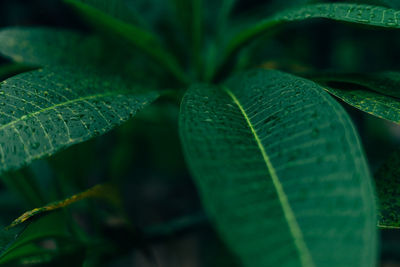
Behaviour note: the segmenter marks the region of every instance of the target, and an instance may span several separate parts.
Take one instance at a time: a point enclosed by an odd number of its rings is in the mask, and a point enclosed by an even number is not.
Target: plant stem
[[[211,78],[212,80],[217,81],[223,79],[225,74],[228,73],[234,64],[236,58],[241,49],[247,44],[265,32],[270,34],[273,32],[267,29],[271,29],[280,24],[280,22],[274,19],[270,19],[261,24],[256,25],[249,28],[243,31],[238,34],[226,45],[225,50],[221,59],[214,73]]]

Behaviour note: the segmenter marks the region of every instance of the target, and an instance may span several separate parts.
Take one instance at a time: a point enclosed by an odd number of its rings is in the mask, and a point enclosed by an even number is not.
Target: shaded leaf
[[[393,8],[399,9],[400,7],[400,1],[398,0],[379,0],[383,5]]]
[[[160,21],[161,17],[166,15],[166,10],[168,7],[167,1],[161,0],[116,0],[77,0],[80,2],[91,6],[113,17],[128,23],[142,26],[148,28],[153,28]]]
[[[0,173],[12,169],[16,169],[37,159],[51,155],[63,148],[85,141],[97,135],[102,134],[132,117],[139,110],[157,98],[158,92],[146,92],[131,88],[120,79],[114,77],[100,76],[91,72],[72,72],[66,69],[45,69],[15,76],[5,81],[0,84],[0,111],[2,115],[0,121]]]
[[[186,93],[181,107],[180,124],[181,138],[186,158],[198,187],[206,209],[223,238],[240,257],[246,266],[376,266],[376,220],[371,180],[365,157],[353,125],[342,107],[313,82],[276,71],[256,70],[233,78],[222,88],[210,85],[195,85]]]
[[[166,17],[170,16],[172,12],[170,14],[170,7],[168,1],[162,0],[151,0],[153,1],[145,0],[134,0],[136,1],[125,0],[125,4],[130,8],[135,15],[138,20],[140,24],[145,26],[148,28],[155,28],[161,24],[165,21]]]
[[[334,20],[380,27],[393,28],[400,28],[399,11],[379,6],[366,5],[361,4],[335,3],[333,4],[314,4],[295,8],[283,11],[264,20],[242,31],[228,43],[224,59],[227,59],[249,41],[271,30],[277,26],[285,23],[317,18],[321,18]]]
[[[399,89],[400,83],[400,74],[397,72],[387,71],[385,72],[367,74],[359,73],[330,73],[309,75],[312,79],[319,82],[323,86],[326,91],[339,98],[348,104],[360,110],[380,118],[388,120],[396,123],[400,123],[400,93]]]
[[[59,211],[48,214],[47,216],[41,217],[31,223],[19,234],[15,238],[0,254],[0,264],[3,263],[27,256],[31,256],[35,254],[41,254],[49,250],[39,246],[36,242],[48,238],[52,238],[71,239],[72,237],[69,231],[63,211]]]
[[[20,266],[24,264],[34,263],[36,265],[45,263],[51,261],[55,257],[54,252],[48,249],[41,247],[36,244],[32,243],[27,243],[17,248],[13,249],[11,253],[9,253],[2,258],[0,258],[0,264],[6,264],[6,266]]]
[[[192,229],[206,225],[208,223],[206,215],[202,212],[199,212],[192,214],[166,222],[158,224],[148,226],[142,230],[147,238],[155,237],[156,238],[172,236],[176,235],[180,232],[184,232],[185,230]]]
[[[192,48],[193,60],[198,72],[201,71],[202,65],[202,49],[203,39],[204,17],[204,9],[205,9],[203,0],[192,0],[192,10],[191,31]]]
[[[48,28],[18,27],[13,27],[0,30],[0,53],[16,62],[28,64],[35,66],[47,66],[94,64],[97,63],[102,52],[100,40],[92,36],[85,36],[74,31]]]
[[[137,20],[136,15],[132,9],[128,8],[127,1],[121,0],[77,0],[80,2],[94,7],[111,16],[126,22],[134,24],[138,22],[138,18]]]
[[[398,99],[387,96],[371,91],[363,89],[334,88],[323,84],[323,88],[328,92],[342,100],[346,103],[360,110],[380,118],[388,120],[396,123],[400,123],[400,102]]]
[[[123,44],[111,39],[102,39],[98,36],[92,35],[86,35],[75,31],[41,27],[29,27],[25,28],[17,27],[13,27],[0,30],[0,53],[17,62],[21,62],[31,67],[27,68],[19,64],[10,65],[0,69],[0,78],[4,75],[10,77],[21,72],[40,66],[67,66],[77,67],[86,66],[97,70],[115,74],[142,84],[150,84],[155,87],[163,83],[163,78],[167,75],[164,68],[154,62],[149,61],[148,57],[139,51],[135,51]],[[159,79],[149,79],[149,77],[156,77]]]
[[[310,78],[319,82],[326,82],[324,83],[334,82],[347,83],[365,87],[373,91],[389,96],[400,98],[400,73],[392,71],[383,71],[385,72],[371,73],[333,73],[317,74],[310,77]]]
[[[27,168],[18,171],[5,173],[1,176],[1,180],[6,187],[8,191],[13,192],[19,199],[23,201],[25,207],[29,208],[33,208],[39,206],[44,205],[46,202],[42,193],[40,189],[46,188],[46,183],[37,183],[31,170]]]
[[[205,9],[207,8],[203,0],[193,0],[189,1],[185,0],[170,0],[173,6],[175,11],[175,15],[179,20],[179,25],[184,32],[186,36],[187,40],[187,44],[191,44],[191,53],[193,64],[200,70],[201,49],[202,45]]]
[[[188,82],[186,75],[174,56],[166,50],[164,46],[158,38],[152,32],[132,24],[120,20],[80,0],[65,0],[63,1],[69,4],[82,14],[91,22],[102,27],[102,28],[110,31],[119,37],[146,53],[172,73],[180,82]]]
[[[377,190],[378,201],[380,207],[378,215],[378,226],[382,228],[400,228],[400,151],[394,152],[378,170],[375,175],[376,184]]]
[[[218,22],[219,32],[221,35],[225,29],[227,23],[228,23],[231,13],[235,6],[237,2],[237,0],[222,0],[220,4],[218,10]],[[209,1],[212,2],[216,2],[214,1]]]

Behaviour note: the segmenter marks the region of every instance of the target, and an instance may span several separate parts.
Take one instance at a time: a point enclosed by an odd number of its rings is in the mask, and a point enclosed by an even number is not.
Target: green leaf
[[[144,25],[146,28],[150,28],[154,29],[164,22],[166,17],[170,15],[170,8],[169,1],[161,0],[136,0],[134,1],[125,1],[125,3],[132,11],[135,15],[138,20],[140,25]]]
[[[202,79],[206,81],[210,81],[214,73],[217,66],[218,60],[218,55],[219,51],[217,50],[225,41],[231,29],[229,22],[233,10],[238,0],[226,0],[220,1],[206,0],[204,4],[206,7],[204,11],[204,29],[204,38],[205,40],[203,60],[203,68]]]
[[[163,14],[164,16],[167,6],[168,8],[167,1],[161,0],[137,0],[133,1],[125,0],[77,0],[80,2],[93,7],[119,20],[132,24],[139,25],[146,28],[154,28],[155,24],[159,23]]]
[[[353,125],[342,107],[316,84],[310,81],[277,71],[256,70],[230,79],[225,86],[201,85],[194,86],[186,93],[181,107],[180,130],[185,156],[198,187],[206,209],[223,238],[240,257],[246,266],[376,266],[376,226],[375,209],[371,179],[363,151]]]
[[[12,222],[7,228],[8,229],[12,228],[31,219],[32,218],[44,213],[46,213],[66,207],[71,205],[79,201],[91,198],[98,199],[102,199],[116,206],[121,205],[120,200],[115,188],[108,184],[100,184],[82,192],[73,195],[65,199],[59,201],[48,203],[44,206],[28,211],[24,213]]]
[[[363,24],[377,27],[400,28],[399,14],[397,10],[377,6],[358,4],[337,3],[333,4],[316,4],[299,7],[283,11],[254,25],[253,25],[237,34],[228,44],[223,58],[223,62],[227,61],[234,54],[244,45],[251,40],[267,32],[271,31],[277,26],[285,23],[318,18],[322,18],[353,23]]]
[[[0,119],[0,173],[12,169],[16,169],[37,159],[51,155],[61,149],[87,140],[97,135],[102,134],[132,117],[139,110],[157,98],[158,93],[133,90],[120,79],[113,77],[101,76],[89,71],[83,72],[72,72],[66,69],[46,69],[18,75],[0,83],[0,111],[2,115]]]
[[[317,74],[309,77],[317,82],[332,83],[347,83],[364,87],[368,89],[391,97],[400,98],[400,73],[392,71],[383,71],[385,72],[369,73],[333,73]],[[341,84],[337,84],[338,86]]]
[[[23,201],[24,206],[30,208],[34,208],[38,206],[44,205],[46,202],[42,193],[40,189],[45,187],[45,184],[40,184],[40,188],[38,183],[34,180],[34,176],[30,170],[31,169],[25,169],[14,172],[5,173],[1,176],[1,180],[6,187],[9,192],[13,192],[19,199]]]
[[[378,226],[382,228],[400,228],[400,166],[400,151],[395,151],[387,160],[378,170],[375,175],[375,178],[380,209],[379,210],[379,217]]]
[[[66,222],[65,216],[63,211],[57,211],[41,217],[31,223],[4,249],[0,255],[0,264],[26,256],[32,256],[32,254],[42,254],[46,249],[41,248],[33,243],[48,238],[54,238],[71,239],[72,237],[68,229]]]
[[[139,27],[117,19],[92,6],[85,3],[81,0],[64,0],[64,2],[68,3],[87,18],[91,22],[102,27],[102,28],[110,31],[127,42],[133,45],[146,53],[172,73],[178,80],[185,83],[189,81],[186,75],[174,56],[167,51],[159,39],[151,32]]]
[[[179,18],[179,24],[180,26],[187,36],[188,41],[191,45],[191,50],[192,60],[198,71],[200,70],[201,66],[201,51],[203,36],[203,20],[204,14],[205,4],[203,0],[193,0],[189,1],[185,0],[171,0],[174,7],[175,12],[175,16]]]
[[[346,103],[360,110],[377,117],[391,121],[396,123],[400,123],[400,103],[398,99],[383,95],[375,92],[357,88],[355,89],[332,87],[326,85],[322,85],[325,90],[335,96],[342,100]]]
[[[232,11],[236,4],[237,0],[223,0],[221,4],[220,5],[220,9],[218,15],[218,34],[222,34],[225,31],[226,27],[227,24],[229,20],[229,16],[230,16]]]
[[[387,71],[383,72],[366,74],[360,73],[337,73],[317,74],[309,76],[314,80],[317,81],[323,86],[326,91],[339,98],[348,104],[360,110],[380,118],[388,120],[400,124],[400,92],[399,88],[400,84],[400,74],[397,72]]]
[[[110,39],[101,38],[95,35],[89,35],[70,30],[59,29],[40,27],[13,27],[0,30],[0,53],[13,60],[24,64],[24,65],[4,66],[4,70],[0,66],[0,78],[10,76],[17,74],[39,66],[86,66],[103,71],[125,77],[131,80],[156,87],[163,81],[163,77],[169,75],[159,64],[152,61],[140,51],[136,51],[125,45]],[[149,79],[149,77],[158,77],[158,79]],[[29,66],[24,68],[25,64]]]
[[[399,9],[400,7],[400,1],[398,0],[378,0],[382,5],[387,6],[393,8]]]
[[[193,0],[191,1],[192,5],[192,24],[191,22],[192,28],[191,27],[192,37],[192,48],[195,65],[197,66],[197,70],[200,71],[201,69],[201,62],[203,38],[203,29],[204,25],[203,24],[204,14],[203,9],[204,11],[204,5],[203,0]]]
[[[50,28],[13,27],[4,29],[0,31],[0,53],[16,62],[28,64],[35,66],[41,66],[76,65],[97,64],[102,51],[100,40],[92,36],[86,36],[70,30],[54,29]]]
[[[113,17],[126,22],[134,24],[138,23],[138,19],[136,18],[136,14],[134,13],[132,9],[128,8],[128,7],[124,0],[78,0],[79,2],[92,6],[101,11]]]

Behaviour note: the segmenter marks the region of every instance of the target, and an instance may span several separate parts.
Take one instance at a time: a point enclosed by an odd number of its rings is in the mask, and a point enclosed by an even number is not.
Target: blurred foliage
[[[199,198],[184,163],[177,130],[178,98],[163,98],[128,122],[104,135],[72,147],[47,160],[40,160],[19,171],[8,173],[3,177],[0,189],[0,226],[6,226],[25,211],[63,199],[101,183],[112,181],[118,188],[124,201],[117,210],[104,203],[93,200],[82,201],[60,211],[51,212],[46,216],[35,216],[34,220],[8,231],[0,230],[1,264],[39,266],[100,266],[200,266],[240,266],[239,262],[228,250],[204,218]],[[240,53],[237,62],[229,66],[236,71],[255,66],[282,70],[301,75],[318,71],[369,72],[392,70],[400,71],[400,34],[387,29],[372,29],[365,26],[322,20],[293,23],[259,38]],[[122,19],[161,33],[160,43],[172,51],[180,54],[179,62],[185,67],[198,59],[189,57],[193,49],[202,49],[210,68],[194,79],[211,78],[217,53],[216,44],[240,29],[288,6],[282,0],[242,0],[232,6],[226,5],[226,16],[232,8],[231,23],[212,23],[219,17],[220,1],[205,1],[209,7],[203,27],[208,36],[190,36],[192,31],[184,21],[193,19],[193,14],[182,12],[188,2],[176,0],[176,6],[169,5],[168,1],[126,0],[129,9],[122,12]],[[105,68],[138,81],[152,88],[173,89],[180,86],[158,65],[136,50],[132,50],[127,42],[118,40],[109,32],[97,26],[91,27],[69,7],[59,1],[49,0],[2,0],[0,4],[0,27],[21,26],[59,27],[92,34],[101,33],[103,47],[98,46]],[[360,113],[344,104],[360,132],[372,170],[378,169],[386,156],[400,146],[400,126]],[[192,229],[190,225],[166,235],[161,233],[159,238],[146,236],[149,230],[182,216],[196,216],[200,214],[204,221],[196,221],[199,227]],[[382,262],[400,262],[400,235],[385,229],[382,235]],[[0,62],[0,80],[36,68],[1,57]],[[360,2],[400,8],[400,1],[360,0]],[[185,41],[200,38],[206,45],[187,47]],[[290,7],[317,1],[297,0],[290,3]],[[104,10],[121,10],[118,6],[110,9],[104,0]],[[147,79],[150,73],[159,79]],[[209,36],[213,34],[217,35],[216,41]],[[20,255],[30,256],[21,260]],[[184,38],[177,33],[185,32]]]

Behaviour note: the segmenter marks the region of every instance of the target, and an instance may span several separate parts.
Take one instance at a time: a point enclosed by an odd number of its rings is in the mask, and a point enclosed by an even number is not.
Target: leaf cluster
[[[241,1],[181,0],[158,1],[88,0],[63,0],[64,8],[70,8],[90,26],[90,32],[44,27],[10,27],[0,30],[0,53],[14,63],[0,68],[0,173],[7,187],[23,196],[34,208],[12,223],[12,230],[2,232],[1,264],[39,264],[61,262],[67,257],[78,264],[94,266],[123,254],[121,246],[98,230],[96,239],[71,216],[75,206],[63,209],[73,203],[83,210],[90,210],[92,197],[104,199],[109,208],[92,211],[94,220],[113,210],[120,218],[129,238],[139,244],[139,249],[151,258],[142,235],[154,235],[154,229],[163,229],[164,234],[207,218],[241,266],[376,266],[379,246],[378,228],[399,228],[398,154],[393,155],[377,173],[377,191],[357,130],[340,100],[361,111],[396,124],[400,124],[400,73],[393,71],[366,73],[362,72],[322,71],[290,67],[292,74],[275,69],[276,64],[266,63],[260,67],[250,55],[257,55],[263,45],[291,25],[304,21],[328,20],[337,23],[353,24],[397,34],[400,24],[399,1],[350,1],[338,3],[326,3],[322,1],[275,1],[259,7],[255,17],[251,11],[240,13]],[[156,118],[162,118],[163,136],[146,128],[145,135],[153,135],[148,150],[161,156],[170,168],[182,168],[181,154],[161,151],[169,133],[179,134],[180,144],[171,139],[171,147],[181,146],[185,161],[201,198],[205,214],[186,220],[141,232],[126,216],[122,202],[124,168],[135,154],[125,148],[139,132],[129,128],[132,118],[148,125]],[[81,158],[73,159],[77,166],[89,161],[95,152],[93,142],[116,127],[119,142],[112,152],[113,171],[107,179],[112,190],[90,190],[79,193],[76,185],[88,178],[84,172],[69,169],[58,159],[60,150],[67,153],[85,145],[90,147]],[[39,186],[30,179],[38,163],[63,169],[59,182],[74,189],[57,196],[70,197],[49,204],[38,189],[48,182],[38,179]]]

